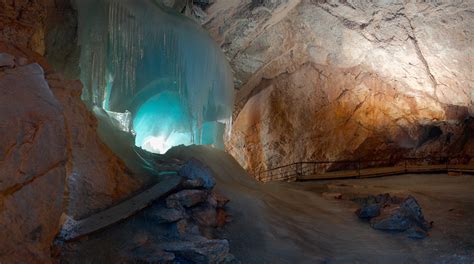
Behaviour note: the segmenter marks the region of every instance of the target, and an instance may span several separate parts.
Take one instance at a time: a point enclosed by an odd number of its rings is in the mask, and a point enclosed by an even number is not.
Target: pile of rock
[[[381,194],[376,196],[369,196],[365,198],[354,199],[354,201],[360,203],[361,207],[356,212],[359,218],[368,219],[372,228],[380,230],[399,232],[407,232],[408,237],[416,239],[421,239],[426,237],[432,226],[432,222],[428,223],[425,219],[420,206],[415,198],[410,195],[406,198],[402,198],[385,194]]]
[[[155,239],[152,243],[148,241],[136,244],[124,253],[124,257],[129,260],[150,262],[167,263],[239,263],[229,252],[229,242],[223,239],[219,239],[217,233],[231,219],[224,209],[229,200],[214,190],[215,180],[209,167],[194,158],[184,164],[178,173],[183,179],[182,183],[178,189],[164,199],[158,201],[150,208],[144,212],[144,217],[155,227],[161,226],[166,231],[159,239]]]

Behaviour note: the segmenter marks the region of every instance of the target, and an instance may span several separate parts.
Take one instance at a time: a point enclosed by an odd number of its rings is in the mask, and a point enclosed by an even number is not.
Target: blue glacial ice
[[[232,71],[224,55],[218,46],[202,28],[192,20],[163,7],[152,0],[77,0],[76,4],[79,12],[79,34],[81,79],[84,84],[83,99],[88,105],[101,108],[107,113],[116,129],[128,132],[135,135],[135,145],[156,153],[163,153],[173,146],[183,144],[212,144],[223,147],[223,137],[230,132],[234,95]]]

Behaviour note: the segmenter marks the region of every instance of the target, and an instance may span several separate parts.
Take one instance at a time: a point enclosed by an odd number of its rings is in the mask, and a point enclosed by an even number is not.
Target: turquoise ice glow
[[[164,153],[173,146],[181,144],[190,145],[193,141],[193,136],[189,127],[189,123],[186,107],[180,99],[178,94],[170,92],[164,92],[150,98],[146,102],[141,105],[136,114],[133,123],[133,128],[136,133],[135,144],[140,147],[149,151],[157,153]]]
[[[222,147],[222,137],[225,130],[230,128],[233,104],[233,77],[226,59],[220,49],[201,27],[188,18],[160,6],[153,0],[77,0],[79,15],[79,42],[81,46],[81,79],[85,85],[83,99],[91,105],[101,106],[115,117],[127,111],[131,112],[133,124],[129,124],[136,134],[135,144],[150,151],[162,153],[172,146],[182,144],[214,144]],[[125,123],[120,127],[128,127]]]

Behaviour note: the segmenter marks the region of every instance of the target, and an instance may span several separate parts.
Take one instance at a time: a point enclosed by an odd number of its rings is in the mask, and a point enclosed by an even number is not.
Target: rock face
[[[362,202],[362,207],[355,212],[359,218],[366,219],[370,219],[370,225],[375,229],[387,231],[402,232],[407,231],[408,237],[418,239],[425,238],[428,234],[427,232],[431,229],[431,225],[425,219],[420,206],[417,201],[413,196],[409,196],[404,199],[386,194],[381,194],[383,195],[370,196],[358,202]]]
[[[65,189],[68,156],[66,136],[67,132],[61,106],[50,90],[42,68],[39,64],[18,65],[21,59],[5,53],[0,49],[0,58],[14,58],[14,63],[0,63],[0,205],[0,227],[2,234],[0,241],[0,263],[48,263],[51,254],[50,249],[51,243],[59,227],[59,221],[64,205],[63,197]]]
[[[66,131],[63,135],[57,135],[59,141],[66,137],[68,155],[69,159],[67,187],[67,213],[75,219],[79,219],[104,208],[124,198],[140,187],[140,182],[127,171],[123,162],[116,157],[101,141],[96,133],[97,120],[81,101],[82,86],[79,81],[66,81],[59,75],[54,73],[51,67],[41,55],[46,53],[56,66],[66,70],[58,61],[74,64],[75,41],[76,35],[75,29],[76,25],[75,14],[70,0],[55,1],[51,0],[27,1],[0,1],[0,53],[7,50],[18,59],[17,63],[24,64],[38,62],[45,71],[44,77],[47,81],[47,85],[61,106],[62,118]],[[74,75],[75,67],[71,66],[68,70],[68,75]]]
[[[217,1],[207,9],[207,21],[203,24],[221,45],[232,63],[238,87],[237,101],[231,138],[226,143],[228,149],[241,165],[251,171],[260,170],[305,160],[334,160],[364,158],[391,158],[404,155],[433,155],[439,153],[468,151],[466,133],[471,121],[464,121],[474,114],[474,95],[472,73],[473,34],[471,26],[474,22],[472,1],[443,1],[424,3],[405,3],[401,1],[380,1],[375,3],[364,1],[321,1],[309,0],[235,1]]]
[[[51,242],[59,229],[61,214],[65,212],[75,219],[79,219],[122,200],[140,187],[140,182],[128,173],[124,165],[99,139],[96,133],[96,120],[80,100],[81,87],[79,82],[62,80],[58,75],[53,74],[43,58],[28,50],[0,42],[0,109],[0,134],[2,139],[0,145],[0,226],[6,239],[0,240],[0,262],[10,263],[19,261],[49,263]]]
[[[124,163],[113,154],[110,149],[105,146],[99,138],[96,131],[97,127],[97,120],[81,100],[82,84],[78,81],[69,81],[63,80],[60,76],[51,74],[47,78],[52,91],[63,106],[66,125],[68,130],[67,137],[70,145],[72,168],[68,175],[68,189],[69,193],[68,210],[68,215],[76,219],[80,219],[102,209],[104,209],[124,198],[141,187],[140,180],[135,178],[127,169]]]
[[[45,50],[45,29],[48,13],[48,9],[54,7],[54,0],[40,0],[36,1],[22,0],[16,0],[14,1],[0,1],[0,39],[10,43],[20,43],[26,47],[40,54],[44,54]]]

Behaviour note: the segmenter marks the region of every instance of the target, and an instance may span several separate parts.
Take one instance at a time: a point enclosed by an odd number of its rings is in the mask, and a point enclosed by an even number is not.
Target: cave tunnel
[[[191,20],[151,1],[78,1],[79,21],[79,44],[81,48],[80,64],[81,68],[81,79],[86,86],[83,95],[83,100],[104,110],[119,124],[119,129],[127,131],[135,136],[135,145],[151,152],[163,154],[172,147],[179,145],[205,144],[223,148],[225,131],[230,129],[233,104],[233,76],[229,65],[223,53],[207,33]]]
[[[0,263],[144,263],[197,264],[389,263],[474,263],[474,33],[474,0],[404,1],[323,0],[0,0]]]

